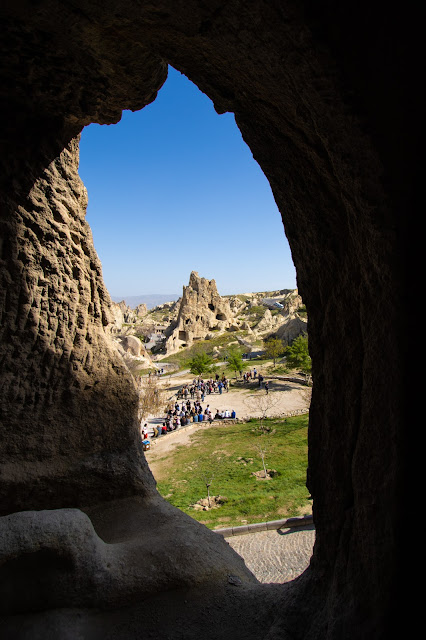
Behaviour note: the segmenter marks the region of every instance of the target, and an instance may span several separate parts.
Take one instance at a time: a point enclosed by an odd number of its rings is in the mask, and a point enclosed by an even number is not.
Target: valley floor
[[[203,410],[208,404],[214,416],[216,411],[228,410],[236,412],[236,417],[240,419],[247,419],[251,417],[259,417],[266,411],[267,417],[286,416],[302,413],[307,413],[309,409],[311,389],[303,384],[268,376],[269,386],[269,392],[267,398],[265,389],[259,386],[256,380],[243,385],[235,385],[235,380],[231,380],[229,392],[207,394],[202,402]],[[155,476],[155,458],[171,450],[177,445],[188,444],[191,434],[199,428],[210,428],[208,422],[190,424],[158,438],[151,438],[152,449],[147,453],[147,458]],[[163,383],[168,387],[167,396],[173,403],[176,399],[176,393],[183,385],[192,383],[194,376],[186,371],[181,374],[170,376],[163,379]],[[151,416],[146,420],[148,424],[148,431],[151,435],[153,425],[161,424],[165,416],[161,415]],[[221,421],[213,421],[212,428]]]
[[[244,560],[246,564],[261,583],[281,583],[289,581],[302,573],[309,564],[315,538],[315,531],[312,527],[273,530],[230,537],[226,540]],[[237,418],[242,419],[260,416],[264,410],[266,392],[263,387],[259,388],[258,381],[237,385],[231,380],[230,391],[206,395],[202,403],[203,409],[209,404],[213,413],[227,409],[236,411]],[[267,410],[268,417],[285,416],[309,412],[310,390],[306,385],[268,376],[269,384],[268,400],[270,404]],[[191,436],[196,430],[213,428],[222,422],[218,420],[211,423],[193,423],[157,438],[151,438],[151,448],[145,452],[147,460],[154,477],[160,470],[161,462],[167,454],[173,455],[173,451],[176,447],[190,445]],[[186,372],[171,376],[163,382],[168,386],[168,397],[174,401],[179,388],[192,382],[193,376]],[[147,421],[151,432],[152,425],[161,423],[164,415],[150,417]]]

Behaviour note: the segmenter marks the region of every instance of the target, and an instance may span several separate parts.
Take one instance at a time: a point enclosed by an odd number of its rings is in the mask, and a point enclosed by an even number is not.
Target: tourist
[[[266,391],[266,395],[268,395],[269,389],[269,383],[267,380],[264,385],[264,387]]]
[[[236,418],[236,414],[235,410],[232,410],[231,414],[231,418]]]

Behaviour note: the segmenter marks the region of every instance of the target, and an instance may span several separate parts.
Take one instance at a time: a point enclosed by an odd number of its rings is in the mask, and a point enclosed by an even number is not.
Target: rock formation
[[[291,344],[296,337],[303,335],[308,333],[308,324],[306,319],[302,318],[297,314],[292,314],[286,317],[285,322],[281,324],[272,332],[286,344]]]
[[[141,303],[135,308],[135,312],[136,314],[139,318],[143,318],[147,313],[147,306],[145,303]]]
[[[188,286],[183,286],[183,296],[177,300],[157,305],[148,311],[146,304],[140,304],[134,309],[128,306],[124,300],[119,303],[111,302],[111,315],[113,319],[108,328],[117,339],[121,352],[129,350],[123,337],[133,335],[157,338],[147,340],[143,356],[148,366],[152,364],[151,356],[160,359],[192,345],[196,340],[209,340],[225,331],[234,332],[242,331],[251,335],[253,342],[274,333],[287,341],[292,341],[298,334],[307,332],[307,321],[299,316],[297,312],[303,305],[302,299],[297,290],[284,290],[241,294],[229,296],[220,296],[214,280],[201,279],[196,272],[191,272]],[[282,308],[271,311],[267,308],[265,295],[279,302]],[[263,306],[264,315],[260,318],[253,312]],[[159,333],[168,339],[163,338],[158,342]]]
[[[107,329],[112,324],[111,301],[102,279],[101,265],[93,247],[90,229],[85,219],[87,194],[78,174],[78,140],[73,140],[35,183],[24,205],[19,207],[13,222],[16,239],[12,244],[16,269],[25,256],[25,269],[21,276],[22,288],[16,302],[16,313],[24,314],[19,330],[20,336],[19,361],[16,352],[17,326],[13,331],[15,338],[2,343],[2,424],[4,445],[0,450],[1,486],[1,513],[10,512],[12,498],[14,511],[27,508],[51,508],[74,505],[76,494],[85,505],[95,501],[105,489],[103,476],[108,466],[117,480],[116,488],[127,486],[130,492],[154,486],[137,443],[137,423],[128,412],[138,401],[135,386]],[[131,460],[148,474],[130,472]],[[16,454],[18,450],[25,451],[25,465]],[[9,321],[3,314],[3,331],[8,331]],[[105,415],[118,413],[113,425]],[[84,439],[78,430],[84,420]],[[127,458],[127,463],[117,462],[120,457]],[[38,431],[37,423],[43,431],[43,438]],[[29,496],[28,483],[33,487]],[[120,444],[115,442],[118,433]],[[81,454],[74,458],[77,449]],[[37,359],[41,364],[35,369]],[[98,430],[103,423],[101,435]]]
[[[213,331],[221,332],[233,326],[234,317],[227,299],[220,296],[217,290],[215,279],[209,280],[199,276],[197,272],[191,272],[188,286],[184,286],[177,319],[167,332],[166,348],[168,353],[174,353],[182,346],[190,346],[195,340],[204,339]]]
[[[124,314],[121,305],[117,303],[111,302],[111,321],[108,326],[109,330],[113,333],[117,333],[121,331],[124,323]]]

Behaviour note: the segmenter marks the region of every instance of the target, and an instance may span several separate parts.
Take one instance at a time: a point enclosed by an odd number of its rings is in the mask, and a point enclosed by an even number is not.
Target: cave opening
[[[169,67],[172,88],[162,103],[162,96],[167,90],[167,81],[152,104],[135,113],[123,112],[122,120],[115,125],[86,127],[81,136],[79,173],[88,191],[87,219],[92,229],[95,247],[101,260],[104,280],[113,301],[135,304],[140,293],[178,294],[192,270],[217,282],[220,295],[241,294],[246,291],[296,290],[296,274],[278,210],[267,179],[253,158],[236,125],[233,114],[217,115],[209,99],[184,76]],[[188,334],[182,329],[178,335],[182,349],[187,346]],[[223,323],[228,318],[219,311],[215,317]],[[223,125],[216,124],[211,135],[206,134],[212,121]],[[194,118],[194,111],[201,111],[205,120]],[[176,134],[180,117],[183,123],[180,137]],[[260,250],[262,254],[261,269],[256,256]],[[208,302],[207,308],[215,313],[215,306]],[[158,138],[159,126],[167,130]],[[182,93],[175,94],[180,84]],[[153,115],[158,107],[160,116]],[[192,341],[200,342],[197,335]]]
[[[91,562],[78,572],[44,555],[7,567],[6,589],[12,572],[25,592],[27,574],[48,567],[43,615],[20,617],[6,616],[11,638],[26,630],[44,638],[62,626],[71,635],[120,637],[133,619],[133,637],[171,633],[171,611],[178,611],[187,637],[200,636],[187,622],[203,620],[206,638],[231,637],[295,634],[299,637],[378,637],[411,618],[396,604],[406,588],[406,541],[400,525],[406,511],[408,471],[406,409],[404,399],[406,315],[401,306],[411,271],[404,266],[410,217],[415,213],[418,159],[419,101],[407,100],[418,80],[419,39],[413,31],[413,12],[386,14],[366,3],[339,12],[331,3],[191,3],[166,2],[156,3],[37,3],[37,10],[27,12],[21,3],[4,2],[3,122],[2,261],[2,511],[7,540],[16,525],[17,546],[9,547],[11,559],[27,552],[26,540],[36,548],[46,531],[45,513],[73,507],[68,519],[58,519],[58,534],[68,533],[70,521],[93,541],[107,563],[95,566],[101,589],[94,588]],[[310,344],[316,374],[309,429],[309,484],[315,497],[316,550],[310,569],[269,606],[265,589],[240,589],[236,577],[248,578],[216,536],[186,519],[157,495],[136,435],[136,393],[118,357],[112,356],[105,330],[108,298],[83,212],[85,195],[77,176],[77,137],[88,123],[117,123],[122,109],[138,109],[149,103],[164,80],[169,60],[195,80],[215,102],[219,112],[233,111],[243,136],[270,182],[292,245],[299,281],[310,316]],[[169,225],[162,209],[149,211],[142,234],[126,215],[125,191],[114,168],[107,181],[118,188],[122,201],[103,207],[104,229],[127,235],[127,248],[136,240],[139,250],[127,272],[144,261],[144,274],[163,265],[162,255],[147,252]],[[216,269],[218,247],[230,254],[244,241],[242,225],[231,234],[232,215],[210,254]],[[173,249],[175,267],[181,260],[184,211],[172,210],[180,225]],[[199,581],[213,585],[209,610],[197,595]],[[146,615],[146,583],[160,603],[154,614]],[[169,170],[156,188],[157,200],[171,187]],[[119,580],[111,582],[110,558],[124,567]],[[99,243],[103,228],[93,231],[107,279],[108,266]],[[274,254],[270,235],[266,243],[256,238],[256,250]],[[107,154],[100,152],[96,160],[100,175],[106,177]],[[79,591],[79,611],[70,618],[71,593]],[[92,547],[76,538],[76,559]],[[244,271],[251,262],[234,257],[234,268]],[[58,595],[63,571],[73,582]],[[185,588],[179,608],[169,594]],[[177,121],[169,137],[173,144],[182,128]],[[197,211],[197,221],[210,217],[205,206]],[[95,191],[85,178],[92,208]],[[146,192],[146,184],[136,179],[139,195]],[[32,509],[31,522],[17,513]],[[154,564],[170,552],[172,562]],[[198,236],[191,255],[201,253]]]

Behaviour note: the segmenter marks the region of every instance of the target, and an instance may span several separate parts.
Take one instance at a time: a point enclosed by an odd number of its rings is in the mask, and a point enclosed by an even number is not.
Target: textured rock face
[[[138,446],[136,389],[106,328],[111,324],[110,298],[102,279],[101,266],[93,246],[90,228],[85,220],[87,193],[78,175],[78,140],[73,140],[35,183],[24,206],[18,208],[8,228],[15,240],[6,248],[10,258],[8,271],[3,270],[3,305],[2,330],[4,339],[1,344],[2,376],[2,400],[1,404],[2,444],[0,449],[1,513],[23,509],[31,504],[36,508],[89,504],[101,495],[149,490],[154,485]],[[106,483],[106,477],[116,477],[117,483]],[[145,467],[146,477],[139,471]]]
[[[111,316],[112,320],[109,326],[109,328],[113,333],[121,331],[124,321],[124,314],[120,304],[111,302]]]
[[[209,280],[199,276],[197,272],[191,272],[189,281],[189,285],[183,287],[183,293],[176,323],[171,325],[166,343],[167,353],[175,353],[181,345],[190,346],[194,340],[203,339],[213,331],[223,331],[232,326],[234,319],[228,300],[220,296],[217,290],[215,280]]]
[[[409,99],[422,74],[416,29],[422,24],[413,11],[392,12],[375,3],[291,2],[244,1],[127,3],[42,0],[38,3],[2,2],[1,137],[1,395],[0,486],[1,512],[87,505],[103,540],[133,510],[129,494],[150,502],[154,484],[142,456],[135,426],[136,396],[133,382],[116,355],[107,333],[108,305],[90,235],[82,219],[85,195],[76,173],[76,137],[87,123],[117,123],[123,109],[140,109],[153,100],[167,73],[167,62],[189,76],[213,101],[217,112],[232,111],[244,139],[268,179],[284,222],[298,276],[298,287],[307,307],[314,385],[310,415],[308,484],[313,500],[316,542],[311,566],[300,581],[276,593],[273,612],[265,605],[268,589],[246,591],[240,600],[222,590],[221,607],[213,597],[210,605],[230,622],[245,614],[236,631],[259,638],[258,617],[266,611],[261,631],[270,640],[288,636],[331,640],[387,637],[403,602],[397,579],[405,572],[400,545],[407,469],[404,388],[404,342],[409,334],[399,303],[406,291],[404,261],[411,216],[418,210],[414,195],[421,102]],[[77,630],[73,637],[96,637],[96,628],[118,637],[140,637],[148,620],[141,609],[117,613],[116,619],[83,609],[77,612],[47,611],[49,634],[43,626],[47,617],[7,619],[10,638],[28,624],[33,638],[58,638],[57,628]],[[138,518],[152,521],[144,532],[169,524],[169,549],[173,547],[173,515],[155,518],[149,509],[138,509]],[[171,550],[168,599],[186,559]],[[204,629],[184,625],[182,637],[214,637],[210,623]],[[177,622],[163,614],[157,621],[171,635]],[[187,622],[191,613],[183,606],[178,609]],[[192,525],[179,521],[180,532]]]
[[[242,584],[254,585],[257,581],[221,536],[214,536],[197,523],[193,530],[176,527],[174,533],[174,549],[180,551],[183,561],[177,571],[171,560],[168,546],[170,535],[169,525],[164,523],[162,530],[157,532],[157,543],[163,546],[163,553],[152,554],[152,539],[147,511],[152,520],[175,515],[177,524],[189,518],[165,503],[153,500],[149,506],[137,500],[131,500],[133,517],[126,516],[126,526],[122,529],[120,539],[111,538],[105,541],[96,532],[89,516],[77,509],[66,509],[21,512],[0,518],[0,539],[2,543],[0,561],[0,573],[3,579],[0,585],[0,613],[20,613],[27,610],[38,611],[48,608],[102,608],[129,606],[167,588],[170,583],[170,574],[174,574],[175,586],[186,588],[201,584],[209,573],[226,582],[230,574]],[[29,574],[23,573],[26,565]],[[96,515],[91,517],[96,523]]]

